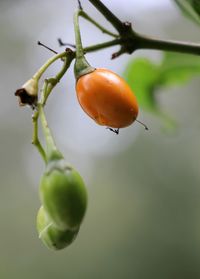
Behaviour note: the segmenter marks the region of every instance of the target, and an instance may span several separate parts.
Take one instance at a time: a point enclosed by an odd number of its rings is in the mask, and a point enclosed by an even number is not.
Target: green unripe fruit
[[[41,201],[44,207],[46,212],[54,225],[56,227],[60,230],[75,229],[79,227],[84,217],[87,205],[87,195],[85,186],[83,181],[79,174],[71,167],[68,166],[64,160],[55,160],[48,163],[46,171],[41,180],[40,185],[40,195]]]
[[[49,219],[43,207],[44,206],[41,206],[38,212],[37,219],[37,228],[39,236],[39,237],[46,246],[51,249],[55,250],[59,250],[64,248],[71,244],[75,239],[78,233],[79,228],[74,231],[67,230],[65,231],[59,231],[52,223]]]

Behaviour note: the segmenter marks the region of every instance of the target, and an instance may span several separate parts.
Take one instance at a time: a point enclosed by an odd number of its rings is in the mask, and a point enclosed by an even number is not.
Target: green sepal
[[[77,81],[81,76],[82,76],[92,72],[96,69],[90,65],[87,61],[83,55],[81,58],[77,58],[75,61],[74,68],[74,74]]]
[[[60,161],[63,161],[64,159],[64,158],[61,152],[57,149],[51,149],[47,154],[47,165],[46,170],[48,169],[50,165],[54,164],[56,161],[56,163]]]
[[[77,229],[72,231],[72,230],[61,231],[56,228],[49,219],[43,207],[44,206],[41,206],[38,212],[37,217],[37,229],[39,236],[39,237],[42,241],[49,249],[54,250],[60,250],[70,245],[75,239],[78,233],[79,229],[78,227]]]

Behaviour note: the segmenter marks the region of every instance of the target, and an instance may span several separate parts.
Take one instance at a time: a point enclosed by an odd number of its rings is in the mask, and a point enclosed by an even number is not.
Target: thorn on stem
[[[132,26],[131,22],[127,21],[125,21],[124,23],[123,21],[123,25],[126,27],[130,27],[129,28]]]
[[[118,57],[119,56],[117,52],[113,53],[111,56],[111,60],[112,60]]]
[[[50,48],[44,44],[39,41],[38,40],[37,44],[47,49],[56,54],[57,54],[59,53],[54,50]]]
[[[69,46],[73,48],[76,48],[76,45],[74,44],[68,43],[64,43],[61,38],[58,38],[58,42],[60,47],[65,46]]]
[[[78,6],[80,10],[83,10],[83,8],[80,0],[78,0]]]
[[[122,54],[125,53],[124,49],[122,48],[117,52],[113,53],[111,57],[112,60],[118,57]]]

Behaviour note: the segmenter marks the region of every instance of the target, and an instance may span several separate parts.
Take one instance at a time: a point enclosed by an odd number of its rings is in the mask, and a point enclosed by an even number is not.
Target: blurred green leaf
[[[127,66],[124,73],[125,78],[135,94],[137,98],[139,105],[144,109],[154,113],[154,114],[158,115],[161,119],[165,121],[165,126],[172,128],[175,124],[173,120],[165,113],[159,105],[158,98],[156,98],[161,88],[166,88],[170,86],[179,84],[183,84],[196,75],[200,73],[200,58],[195,56],[168,52],[164,54],[163,58],[160,64],[156,64],[145,58],[140,58],[132,60]]]
[[[170,52],[166,52],[163,57],[159,70],[159,75],[160,75],[158,80],[159,86],[164,86],[178,84],[183,84],[188,81],[193,77],[196,75],[200,74],[200,58],[196,56],[184,54],[179,54]]]
[[[156,85],[159,74],[159,66],[158,66],[154,64],[149,60],[144,58],[139,58],[141,59],[137,59],[130,62],[127,67],[124,74],[125,78],[135,93],[140,104],[144,108],[152,111],[156,110],[156,102],[154,98],[154,86]]]
[[[197,23],[200,24],[200,0],[174,0],[175,2],[183,12],[183,13],[189,17]]]

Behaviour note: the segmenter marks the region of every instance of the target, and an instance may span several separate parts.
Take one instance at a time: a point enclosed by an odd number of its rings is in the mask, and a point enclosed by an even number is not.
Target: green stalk
[[[81,10],[78,10],[74,15],[74,28],[75,32],[76,50],[76,59],[74,67],[74,72],[76,79],[76,80],[82,76],[95,70],[95,68],[91,67],[89,63],[87,61],[84,56],[84,52],[82,44],[80,31],[79,24],[79,16],[81,12]]]
[[[62,53],[57,54],[49,59],[34,75],[33,78],[37,80],[39,80],[40,79],[42,75],[52,63],[61,58],[66,57],[66,52],[62,52]]]
[[[69,49],[64,52],[66,53],[62,53],[53,57],[53,58],[49,59],[47,63],[37,72],[38,77],[37,75],[35,78],[39,78],[39,74],[40,76],[44,71],[44,69],[48,67],[54,61],[61,57],[65,57],[63,66],[60,72],[53,78],[44,81],[44,83],[40,100],[38,103],[38,109],[34,114],[32,120],[33,118],[33,130],[32,143],[35,145],[44,161],[47,163],[51,160],[53,159],[57,159],[62,158],[61,154],[57,149],[47,123],[43,108],[52,90],[60,80],[63,76],[69,67],[71,63],[76,54]],[[38,136],[38,117],[40,116],[45,137],[47,147],[47,151],[46,153],[40,142]]]
[[[45,137],[46,145],[46,161],[47,163],[53,160],[55,160],[62,159],[63,157],[59,150],[57,148],[48,125],[44,111],[42,105],[39,105],[38,107],[43,131]]]
[[[75,53],[69,49],[65,52],[66,54],[66,58],[65,58],[63,66],[59,73],[53,78],[51,78],[47,80],[48,84],[47,88],[45,90],[41,96],[40,104],[41,102],[42,106],[44,106],[50,94],[53,89],[61,79],[64,75],[68,69],[71,63],[75,56]]]
[[[38,135],[38,122],[39,112],[37,111],[36,110],[32,118],[33,124],[33,131],[32,144],[34,144],[41,156],[45,163],[47,162],[46,154],[43,147],[42,146],[39,140]]]
[[[63,158],[62,154],[60,152],[57,148],[47,122],[45,114],[43,109],[43,105],[40,103],[38,103],[38,111],[41,121],[41,123],[45,139],[46,143],[46,163],[51,162],[49,161],[59,159]],[[48,80],[45,80],[44,83],[42,90],[42,95],[41,99],[45,99],[46,93],[47,92],[49,83]]]
[[[120,39],[116,39],[102,43],[89,46],[84,48],[84,52],[86,52],[84,53],[97,51],[99,50],[110,47],[117,45],[119,45],[125,40],[118,38]]]
[[[97,22],[92,18],[85,12],[82,10],[79,11],[79,16],[83,17],[85,19],[91,23],[104,33],[111,36],[115,38],[118,38],[119,36],[119,35],[112,32],[108,30]]]

